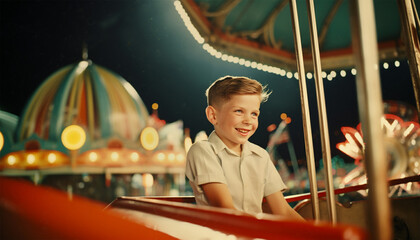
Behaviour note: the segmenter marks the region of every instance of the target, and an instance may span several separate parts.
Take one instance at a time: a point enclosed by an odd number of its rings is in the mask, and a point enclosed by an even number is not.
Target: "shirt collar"
[[[233,154],[238,155],[229,149],[216,133],[214,130],[210,135],[208,139],[209,142],[212,143],[215,153],[217,154],[224,149],[229,152]],[[266,151],[258,146],[247,141],[243,144],[242,153],[243,156],[252,155],[253,153],[259,155],[259,156],[263,156],[263,154],[260,150]]]

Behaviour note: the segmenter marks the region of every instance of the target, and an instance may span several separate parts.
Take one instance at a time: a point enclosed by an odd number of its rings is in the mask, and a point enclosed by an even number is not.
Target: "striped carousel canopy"
[[[139,95],[131,85],[119,75],[88,60],[84,60],[78,63],[61,68],[50,76],[44,82],[36,91],[28,103],[20,119],[16,132],[15,142],[22,142],[30,138],[36,137],[41,142],[59,142],[62,131],[67,126],[75,124],[81,126],[86,132],[87,143],[102,141],[111,138],[117,138],[127,142],[137,142],[141,131],[146,125],[149,114]]]

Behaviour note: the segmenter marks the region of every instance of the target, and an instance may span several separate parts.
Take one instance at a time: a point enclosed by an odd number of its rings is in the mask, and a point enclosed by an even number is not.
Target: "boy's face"
[[[238,153],[241,153],[241,145],[245,143],[254,133],[258,126],[258,117],[260,113],[259,109],[260,107],[260,96],[255,94],[250,94],[246,95],[233,95],[230,100],[224,102],[218,106],[215,107],[209,106],[207,110],[207,116],[209,120],[213,125],[217,134],[226,145],[230,149]]]

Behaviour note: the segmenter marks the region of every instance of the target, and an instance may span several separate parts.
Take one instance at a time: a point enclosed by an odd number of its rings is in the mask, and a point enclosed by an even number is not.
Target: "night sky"
[[[192,137],[201,130],[211,133],[212,127],[205,118],[204,110],[206,106],[205,89],[216,79],[225,75],[240,75],[256,79],[273,91],[268,102],[261,105],[260,128],[250,140],[265,148],[269,135],[266,129],[271,123],[280,123],[280,114],[285,112],[293,119],[289,127],[298,158],[305,158],[298,80],[277,75],[222,61],[211,56],[195,41],[182,22],[174,7],[172,0],[108,1],[0,1],[0,29],[1,37],[0,110],[20,116],[25,105],[37,88],[48,76],[62,67],[81,61],[83,43],[87,44],[89,57],[94,63],[117,73],[133,85],[150,111],[153,103],[159,103],[159,117],[169,122],[183,119],[184,127],[191,129]],[[348,72],[346,77],[339,76],[332,81],[324,80],[331,143],[332,155],[346,156],[334,148],[336,144],[345,140],[340,130],[341,125],[354,127],[359,123],[358,116],[355,77]],[[401,65],[398,69],[392,66],[388,70],[380,69],[384,100],[397,100],[416,105],[408,68],[406,61],[401,60]],[[317,116],[315,86],[312,80],[308,80],[309,97],[316,158],[319,159],[321,153]]]

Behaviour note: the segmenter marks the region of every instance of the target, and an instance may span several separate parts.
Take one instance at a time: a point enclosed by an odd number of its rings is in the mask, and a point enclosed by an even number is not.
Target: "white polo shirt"
[[[223,183],[227,185],[232,196],[235,208],[248,213],[262,213],[262,198],[278,191],[285,191],[286,187],[270,158],[268,153],[262,148],[248,141],[243,146],[241,156],[230,150],[217,135],[214,130],[207,140],[195,143],[190,149],[187,156],[186,173],[195,196],[197,205],[209,205],[202,189],[200,185],[213,182]]]

